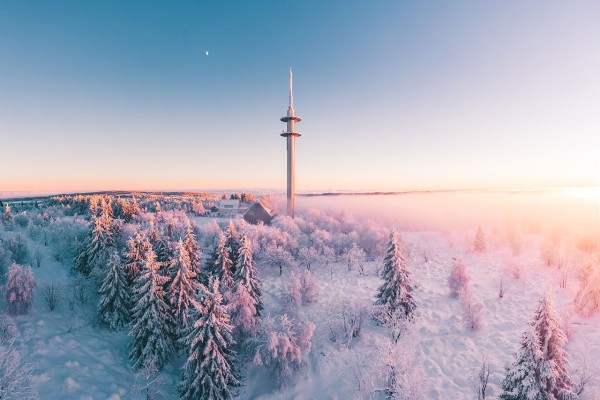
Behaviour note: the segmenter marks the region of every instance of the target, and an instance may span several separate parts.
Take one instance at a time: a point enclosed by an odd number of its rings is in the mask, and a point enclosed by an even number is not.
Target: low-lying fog
[[[505,191],[435,192],[380,195],[376,194],[352,195],[296,196],[297,209],[317,208],[351,213],[358,218],[368,218],[387,222],[396,225],[402,229],[467,229],[482,225],[505,227],[511,225],[533,231],[560,231],[565,233],[594,234],[600,232],[600,191],[596,188],[532,191]]]

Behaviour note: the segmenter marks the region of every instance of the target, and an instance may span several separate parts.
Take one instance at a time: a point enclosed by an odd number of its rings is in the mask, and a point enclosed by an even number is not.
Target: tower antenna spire
[[[292,68],[290,67],[289,85],[289,89],[290,93],[289,94],[289,103],[290,107],[293,107],[293,79]]]

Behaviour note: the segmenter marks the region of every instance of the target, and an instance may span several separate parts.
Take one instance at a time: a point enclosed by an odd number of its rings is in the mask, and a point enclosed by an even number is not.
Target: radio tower
[[[292,81],[292,71],[290,68],[289,87],[289,105],[286,116],[281,118],[280,120],[287,123],[287,131],[285,131],[280,135],[287,138],[287,215],[294,218],[295,185],[295,138],[302,135],[294,130],[296,122],[300,122],[302,118],[295,116],[293,106]]]

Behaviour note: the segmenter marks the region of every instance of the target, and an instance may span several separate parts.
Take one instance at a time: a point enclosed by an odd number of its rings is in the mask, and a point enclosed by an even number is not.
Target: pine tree
[[[240,244],[239,239],[239,235],[232,220],[230,220],[228,227],[225,233],[226,240],[225,245],[228,250],[232,264],[232,273],[234,273],[237,265],[238,260],[238,256]]]
[[[240,283],[245,286],[248,293],[254,300],[257,314],[255,315],[260,315],[260,312],[263,308],[261,297],[262,295],[257,269],[253,257],[252,245],[250,240],[244,232],[242,232],[237,258],[238,262],[233,275],[233,278],[236,283]]]
[[[215,261],[208,273],[218,278],[221,285],[221,289],[224,291],[232,288],[234,283],[232,272],[233,265],[230,256],[229,250],[226,245],[226,239],[222,232],[219,234],[219,241],[215,253]]]
[[[412,296],[411,275],[406,266],[406,262],[399,244],[396,231],[394,229],[390,234],[384,258],[384,264],[381,276],[384,282],[380,287],[378,291],[376,304],[381,305],[386,305],[388,309],[388,313],[394,313],[399,312],[408,319],[412,319],[414,311],[416,308],[416,302]]]
[[[191,261],[187,251],[183,242],[179,240],[176,250],[174,259],[172,260],[171,269],[175,274],[169,286],[169,294],[172,313],[176,321],[178,329],[186,329],[188,325],[188,311],[192,306],[192,304],[198,293],[200,286],[196,279],[197,276],[191,265]]]
[[[100,315],[103,321],[108,324],[112,330],[118,330],[126,326],[129,321],[129,316],[130,302],[127,284],[127,277],[119,255],[115,250],[110,255],[108,265],[108,272],[99,291],[100,295],[99,308]]]
[[[546,293],[540,302],[536,311],[533,323],[533,327],[536,333],[542,356],[542,361],[539,372],[541,389],[543,394],[549,399],[568,400],[577,398],[573,391],[574,384],[571,376],[567,369],[568,361],[567,362],[568,355],[565,349],[567,340],[555,311],[554,311],[550,295]]]
[[[169,308],[165,301],[165,294],[162,286],[168,281],[167,277],[162,276],[158,273],[159,267],[154,252],[151,248],[147,253],[145,261],[141,270],[134,283],[133,296],[132,325],[129,335],[134,338],[133,345],[129,357],[135,369],[141,368],[147,360],[154,358],[158,369],[166,362],[175,349],[172,338],[173,328],[173,323]]]
[[[226,308],[222,303],[222,299],[219,289],[219,279],[211,278],[209,289],[204,295],[200,302],[193,302],[199,317],[184,340],[189,346],[189,356],[184,366],[179,386],[180,399],[205,400],[229,399],[234,398],[228,386],[240,384],[232,362],[234,355],[230,347],[234,344],[231,332],[232,330]]]
[[[521,346],[517,354],[514,364],[506,369],[506,375],[502,384],[503,393],[499,396],[501,400],[546,400],[541,391],[538,373],[538,369],[542,359],[542,355],[537,340],[534,329],[529,329],[522,334]]]

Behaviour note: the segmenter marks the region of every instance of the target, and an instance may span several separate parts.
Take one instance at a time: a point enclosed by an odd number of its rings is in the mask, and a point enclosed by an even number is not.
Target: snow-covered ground
[[[600,315],[583,319],[574,313],[571,306],[578,285],[574,276],[570,276],[566,289],[560,288],[561,271],[542,264],[538,239],[532,234],[519,255],[514,257],[508,247],[493,247],[483,254],[473,254],[462,235],[433,232],[399,232],[410,249],[409,266],[417,285],[418,317],[404,345],[414,347],[418,360],[424,371],[424,399],[476,399],[473,379],[485,356],[491,364],[488,398],[497,398],[505,366],[512,361],[522,333],[544,291],[553,292],[555,308],[565,320],[571,338],[567,347],[571,357],[571,371],[576,375],[583,366],[585,358],[589,368],[600,371]],[[33,268],[38,287],[32,314],[15,318],[18,330],[15,346],[25,362],[35,363],[35,378],[42,399],[119,399],[144,398],[132,390],[139,381],[127,360],[129,339],[126,332],[114,333],[95,322],[96,298],[92,296],[88,304],[69,305],[66,294],[70,291],[67,268],[54,260],[47,248],[31,240],[30,248],[40,248],[43,253],[42,268]],[[349,271],[344,263],[312,266],[312,272],[319,289],[319,298],[315,303],[302,306],[298,316],[316,324],[312,347],[306,367],[298,373],[294,381],[281,390],[277,389],[268,371],[247,362],[242,370],[244,385],[237,390],[241,399],[341,399],[370,398],[373,389],[378,387],[378,362],[388,340],[388,330],[367,317],[359,336],[348,343],[341,338],[334,342],[331,338],[331,330],[341,330],[341,306],[349,302],[367,307],[372,305],[381,280],[377,275],[378,263],[369,261],[362,276],[356,267]],[[470,278],[469,286],[476,300],[483,305],[483,328],[475,333],[464,326],[460,301],[450,296],[447,281],[454,258],[464,258]],[[292,272],[285,270],[283,276],[259,264],[266,314],[278,314],[281,310],[281,298]],[[175,391],[183,359],[168,364],[161,373],[164,398],[177,398]],[[43,287],[52,282],[63,289],[63,305],[53,312],[48,311],[42,296]],[[600,379],[589,382],[584,399],[600,399]],[[522,266],[523,274],[519,280],[512,276],[509,264]],[[501,280],[505,291],[503,299],[498,296]]]

